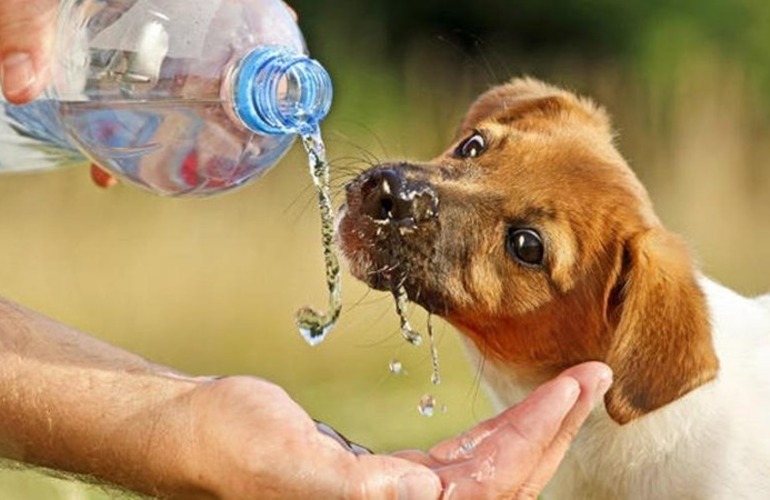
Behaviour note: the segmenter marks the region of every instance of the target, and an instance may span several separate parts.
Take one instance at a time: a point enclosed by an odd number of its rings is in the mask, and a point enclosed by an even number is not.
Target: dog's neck
[[[446,319],[463,334],[464,339],[491,365],[497,365],[505,378],[517,380],[520,385],[534,387],[555,376],[566,368],[587,360],[602,360],[609,348],[612,330],[617,326],[605,317],[601,304],[601,290],[578,286],[563,295],[560,299],[523,315],[509,315],[501,314],[492,318],[487,315],[454,317],[450,314]]]
[[[705,453],[696,446],[708,446],[711,439],[719,440],[714,430],[729,423],[730,412],[710,406],[710,402],[721,399],[715,393],[726,392],[720,380],[715,380],[656,410],[622,425],[613,420],[602,403],[596,406],[572,444],[568,454],[544,497],[552,498],[593,498],[599,500],[613,500],[619,498],[661,498],[665,488],[658,492],[655,484],[650,485],[641,480],[646,474],[627,473],[626,467],[631,464],[636,471],[660,470],[661,477],[667,473],[667,457],[683,455],[694,456]],[[522,400],[538,386],[552,377],[551,370],[535,370],[512,366],[496,360],[483,360],[480,352],[473,342],[464,337],[468,353],[476,366],[480,366],[488,394],[494,407],[499,410],[512,406]],[[690,439],[693,434],[706,436],[704,443]],[[697,484],[686,487],[698,492]]]
[[[750,442],[752,433],[760,435],[770,416],[770,407],[756,403],[764,396],[770,397],[770,375],[766,368],[770,363],[770,348],[766,339],[770,331],[770,296],[754,300],[747,299],[706,278],[699,278],[699,283],[707,299],[714,346],[722,356],[718,377],[658,409],[622,425],[612,419],[602,403],[595,408],[573,443],[552,484],[556,498],[670,498],[671,491],[679,491],[696,498],[721,498],[716,493],[729,490],[739,460],[730,466],[708,459],[725,444],[725,436],[729,434],[738,441],[744,438]],[[521,370],[496,360],[483,360],[476,344],[466,338],[465,345],[475,365],[480,367],[493,404],[499,410],[517,403],[545,380],[542,375],[529,370]],[[685,472],[693,470],[703,471],[697,474]]]

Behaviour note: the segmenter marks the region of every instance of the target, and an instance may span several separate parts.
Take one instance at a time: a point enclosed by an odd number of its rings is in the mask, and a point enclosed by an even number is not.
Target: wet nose
[[[361,212],[376,220],[410,225],[434,216],[436,212],[436,197],[432,190],[427,184],[408,180],[400,169],[394,168],[377,168],[363,174],[360,185]]]
[[[405,180],[403,174],[393,169],[377,169],[368,174],[361,186],[362,212],[377,220],[397,220],[404,219],[410,216],[411,212],[410,202],[405,197]]]

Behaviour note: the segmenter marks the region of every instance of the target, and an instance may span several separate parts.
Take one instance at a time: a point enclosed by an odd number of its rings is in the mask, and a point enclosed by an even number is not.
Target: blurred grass
[[[430,364],[426,348],[416,349],[401,342],[391,297],[367,290],[346,275],[344,282],[345,309],[338,325],[324,344],[310,349],[293,328],[293,312],[303,304],[325,305],[318,216],[304,157],[297,148],[262,180],[227,196],[198,200],[160,199],[125,185],[106,192],[91,186],[85,168],[0,178],[0,294],[160,363],[196,374],[252,374],[271,379],[285,387],[312,415],[331,424],[348,437],[379,450],[427,446],[491,414],[452,328],[438,325],[443,384],[436,389],[429,384]],[[768,165],[770,118],[762,88],[744,66],[684,28],[670,27],[650,39],[633,64],[568,56],[532,59],[497,48],[488,49],[471,58],[436,40],[413,44],[396,63],[387,66],[328,40],[318,44],[333,75],[336,91],[334,111],[323,127],[336,185],[369,162],[392,157],[430,158],[447,145],[464,110],[478,91],[524,71],[595,97],[614,115],[621,149],[650,190],[662,219],[690,241],[708,274],[745,293],[761,293],[770,287],[770,202],[770,169]],[[0,470],[0,499],[108,499],[119,494],[43,477],[32,471]],[[417,414],[417,399],[431,391],[448,410],[428,419]],[[388,374],[388,361],[400,359],[409,374],[398,378]],[[424,313],[412,312],[414,326],[424,326]]]

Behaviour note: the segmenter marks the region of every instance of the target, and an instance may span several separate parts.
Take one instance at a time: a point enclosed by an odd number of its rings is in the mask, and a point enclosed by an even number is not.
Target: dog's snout
[[[375,220],[410,225],[436,216],[437,199],[433,190],[425,183],[417,181],[408,180],[402,170],[395,168],[376,168],[364,174],[359,180],[358,186],[361,212]]]
[[[396,170],[390,169],[379,169],[371,172],[361,186],[362,206],[362,211],[376,220],[401,220],[410,216],[410,210],[409,201],[404,198],[403,194],[405,186],[405,180],[402,174]]]

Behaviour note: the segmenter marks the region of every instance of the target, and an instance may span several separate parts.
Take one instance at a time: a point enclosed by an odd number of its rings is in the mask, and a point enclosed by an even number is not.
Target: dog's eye
[[[483,135],[479,132],[475,132],[459,144],[455,150],[454,155],[455,157],[463,159],[472,158],[476,158],[486,150],[487,144]]]
[[[521,263],[532,266],[542,266],[545,255],[545,249],[540,235],[535,231],[531,229],[524,229],[512,228],[508,231],[506,244],[508,253]]]

